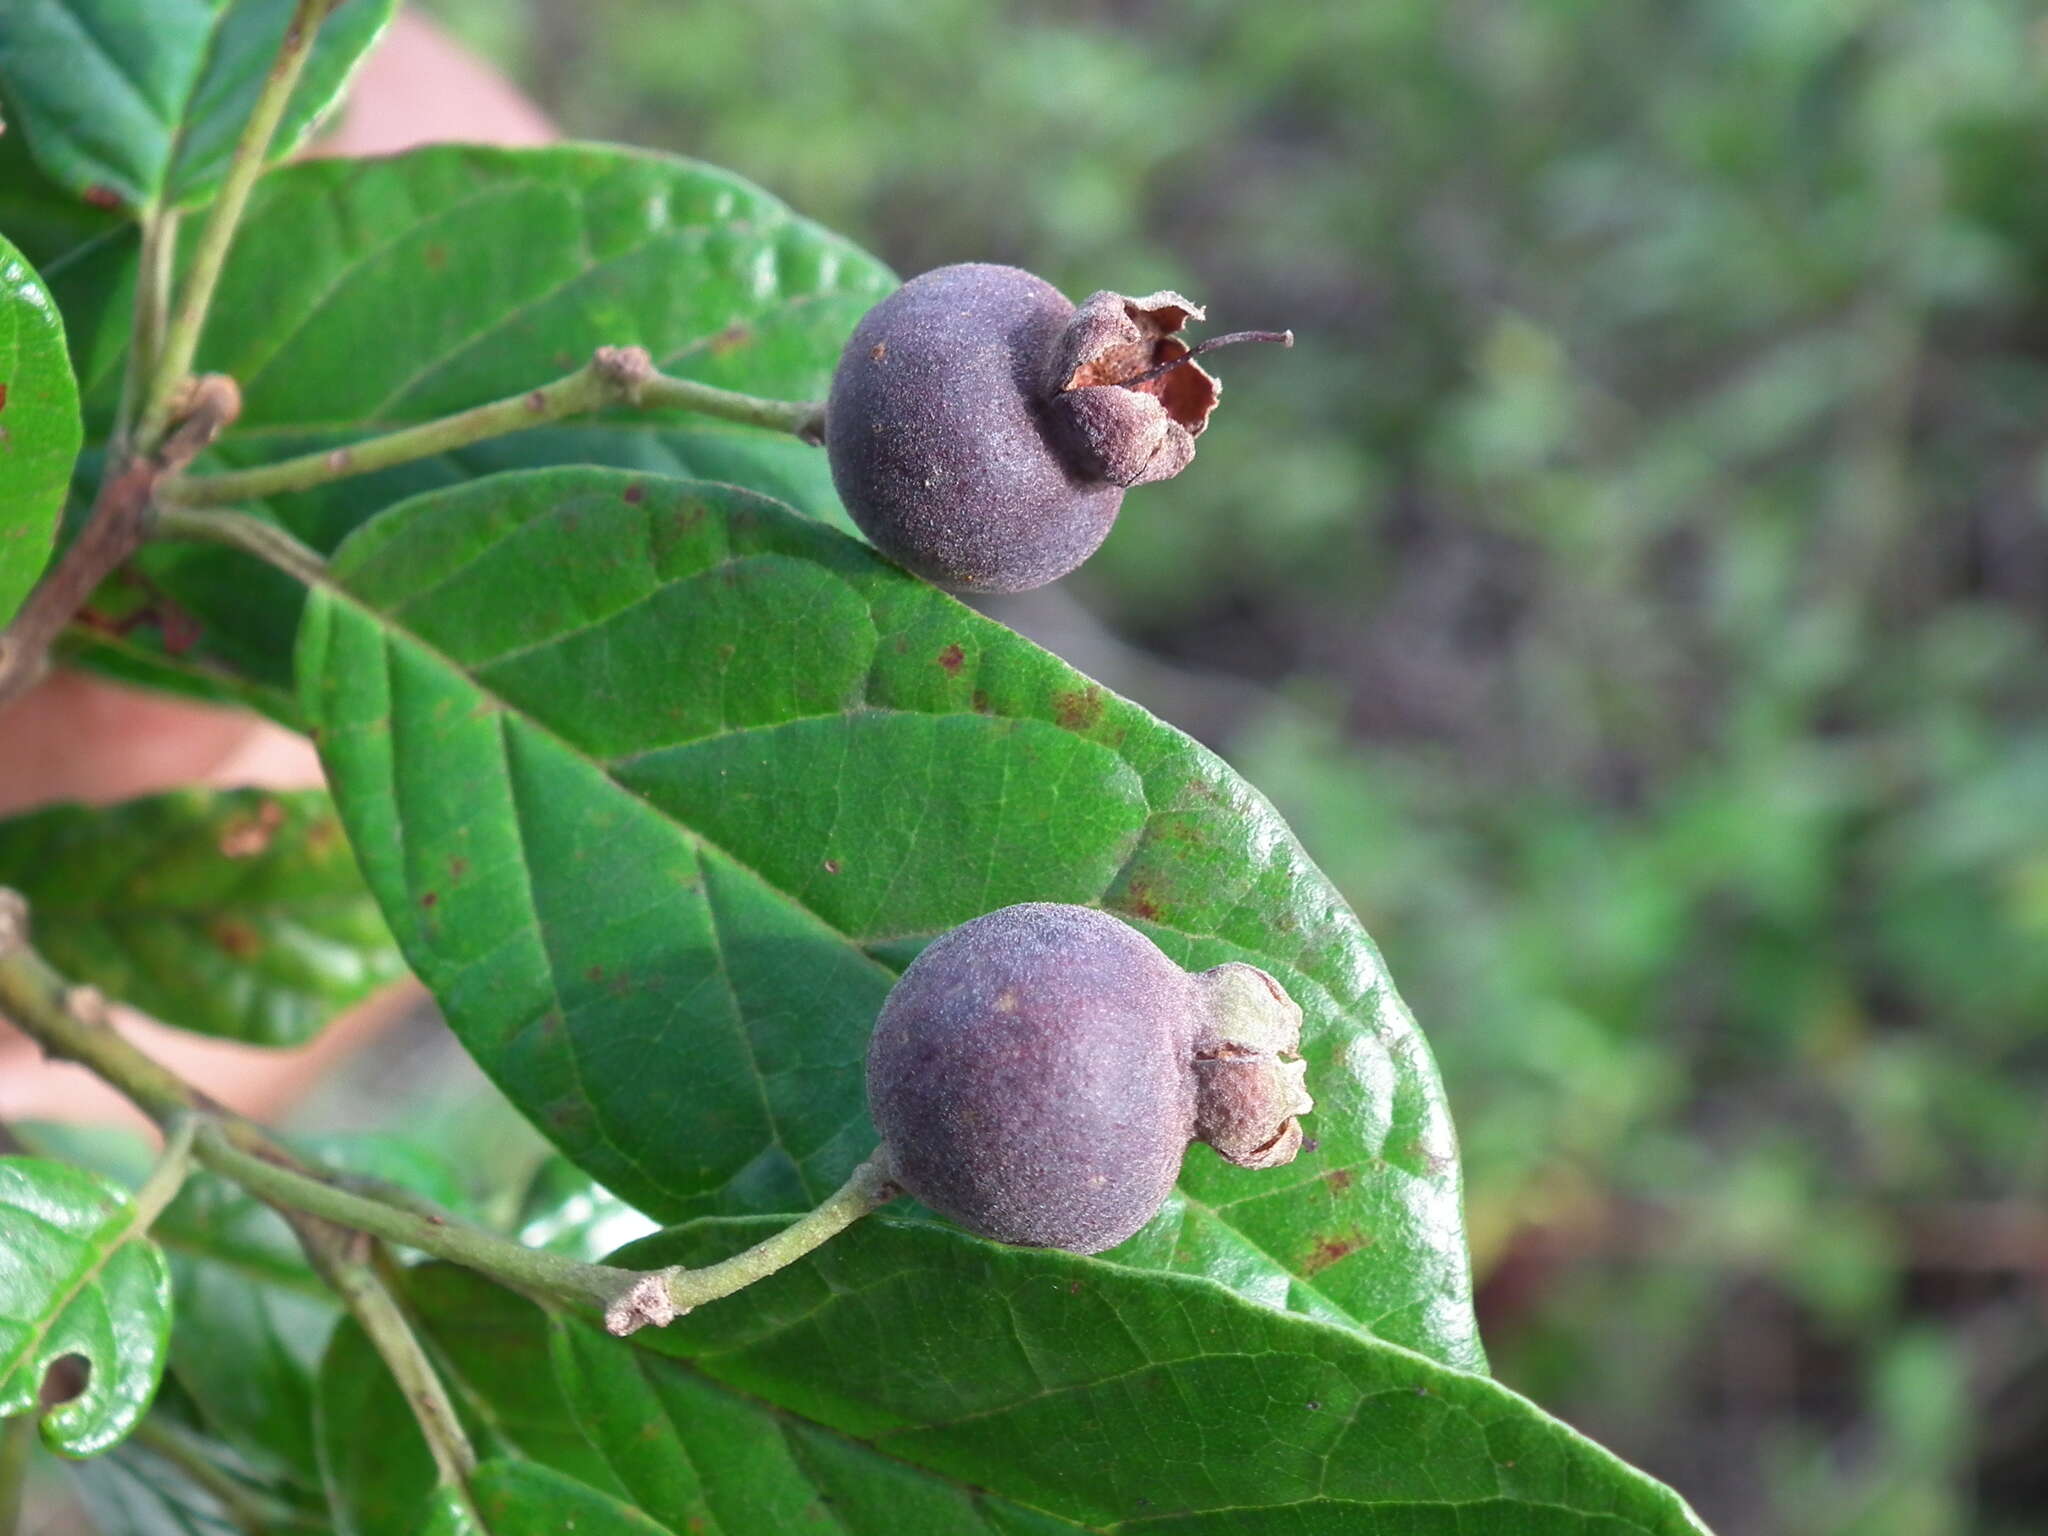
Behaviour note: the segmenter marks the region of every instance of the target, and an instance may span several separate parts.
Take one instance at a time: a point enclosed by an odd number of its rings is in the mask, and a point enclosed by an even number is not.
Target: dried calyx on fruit
[[[904,1190],[974,1233],[1008,1243],[1096,1252],[1125,1240],[1151,1218],[1171,1191],[1188,1144],[1200,1139],[1240,1167],[1268,1168],[1292,1161],[1302,1143],[1298,1116],[1312,1109],[1298,1052],[1302,1011],[1267,972],[1235,961],[1198,973],[1185,972],[1135,929],[1094,908],[1037,903],[1005,908],[969,922],[935,942],[905,971],[878,1018],[868,1057],[868,1101],[884,1146],[878,1156]]]
[[[917,276],[871,310],[854,331],[835,373],[824,424],[835,487],[854,519],[881,551],[917,574],[955,591],[1015,592],[1043,585],[1078,567],[1107,537],[1126,488],[1172,477],[1189,464],[1221,387],[1193,358],[1216,347],[1246,340],[1292,341],[1292,332],[1239,332],[1191,347],[1176,334],[1204,311],[1171,291],[1135,297],[1100,291],[1077,308],[1048,283],[1015,267],[965,263]]]

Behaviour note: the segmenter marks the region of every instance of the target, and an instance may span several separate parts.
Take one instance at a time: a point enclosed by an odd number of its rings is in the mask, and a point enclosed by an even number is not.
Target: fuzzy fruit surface
[[[954,591],[1015,592],[1047,584],[1082,564],[1104,541],[1119,511],[1124,488],[1074,467],[1049,430],[1045,382],[1050,359],[1076,308],[1059,290],[1028,272],[1003,265],[965,264],[936,269],[913,279],[870,310],[856,328],[836,369],[827,407],[827,449],[837,492],[856,523],[884,554],[922,577]]]
[[[1001,909],[963,925],[931,944],[905,972],[878,1017],[868,1057],[868,1100],[891,1173],[912,1195],[970,1231],[999,1241],[1093,1253],[1124,1241],[1148,1221],[1172,1190],[1188,1143],[1214,1123],[1220,1153],[1249,1168],[1291,1160],[1301,1139],[1296,1115],[1311,1107],[1301,1084],[1298,1010],[1266,973],[1238,963],[1195,975],[1182,970],[1143,935],[1105,912],[1077,906],[1033,903]],[[1211,1082],[1227,1056],[1226,1081]]]

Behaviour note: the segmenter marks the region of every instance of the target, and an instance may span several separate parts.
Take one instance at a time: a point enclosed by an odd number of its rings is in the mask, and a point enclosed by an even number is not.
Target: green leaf
[[[159,1226],[168,1244],[178,1232],[195,1232],[207,1246],[201,1256],[173,1255],[172,1266],[178,1325],[171,1339],[170,1369],[210,1432],[230,1446],[254,1474],[310,1495],[321,1487],[313,1430],[314,1373],[338,1315],[332,1297],[307,1291],[311,1277],[283,1220],[234,1186],[209,1178],[193,1178]]]
[[[0,87],[36,159],[56,182],[100,205],[135,210],[197,203],[216,190],[300,0],[0,0]],[[350,73],[390,19],[396,0],[345,0],[324,23],[269,148],[273,160],[287,155],[337,99]]]
[[[124,1446],[110,1454],[71,1467],[71,1483],[100,1536],[238,1536],[238,1529],[218,1500],[153,1457]]]
[[[49,558],[83,433],[78,398],[57,306],[36,272],[9,241],[0,237],[0,628],[6,625],[37,580]]]
[[[466,1428],[482,1456],[537,1459],[602,1492],[617,1494],[621,1486],[570,1419],[550,1368],[548,1340],[531,1325],[532,1304],[451,1267],[434,1266],[410,1272],[408,1310],[437,1323],[432,1332],[433,1355]],[[355,1322],[338,1326],[319,1367],[316,1436],[324,1479],[339,1527],[355,1536],[408,1536],[423,1520],[421,1509],[435,1482],[432,1460],[395,1382]]]
[[[169,1383],[136,1436],[107,1454],[68,1466],[70,1484],[101,1536],[248,1536],[252,1532],[313,1536],[328,1529],[323,1501],[308,1502],[299,1487],[264,1482],[229,1447],[198,1429]]]
[[[600,145],[521,150],[439,147],[374,162],[313,162],[284,168],[258,186],[225,273],[198,362],[241,381],[246,409],[204,467],[245,467],[420,422],[545,382],[583,364],[598,345],[640,343],[672,374],[787,400],[822,398],[845,335],[895,280],[879,263],[734,175],[682,159]],[[269,511],[323,552],[363,521],[401,497],[512,467],[592,462],[748,484],[820,515],[839,515],[824,454],[788,436],[683,412],[618,412],[558,424],[269,503]],[[261,683],[284,685],[302,597],[295,583],[236,554],[204,546],[154,545],[141,566],[202,625],[188,663],[216,660]],[[119,394],[133,239],[80,254],[59,286],[86,389],[90,430],[104,432]]]
[[[323,792],[180,791],[104,809],[65,805],[0,823],[0,882],[24,892],[38,916],[38,942],[55,965],[174,1026],[274,1047],[303,1043],[340,1010],[402,973],[401,962],[354,865],[331,804]]]
[[[1262,1301],[1352,1323],[1461,1367],[1481,1366],[1463,1241],[1456,1144],[1429,1052],[1362,928],[1266,803],[1212,754],[1047,654],[825,527],[742,491],[593,469],[506,476],[411,501],[366,528],[338,553],[333,574],[354,596],[317,596],[301,643],[304,695],[351,839],[406,955],[484,1070],[589,1175],[656,1217],[798,1210],[828,1194],[873,1147],[861,1072],[871,1022],[899,967],[929,938],[988,909],[1029,899],[1100,903],[1142,928],[1184,965],[1249,959],[1278,975],[1305,1008],[1315,1145],[1286,1170],[1247,1174],[1196,1147],[1168,1209],[1118,1253],[1127,1262],[1210,1275]]]
[[[415,1529],[415,1536],[489,1536],[478,1523],[475,1512],[466,1495],[461,1490],[438,1485],[430,1495],[426,1513]]]
[[[639,1338],[642,1356],[584,1322],[558,1325],[567,1392],[586,1430],[631,1492],[663,1519],[690,1498],[648,1446],[688,1444],[703,1503],[729,1531],[776,1527],[719,1501],[747,1499],[719,1445],[760,1447],[756,1486],[764,1493],[812,1484],[851,1530],[964,1529],[975,1497],[1021,1503],[1036,1517],[975,1509],[994,1529],[1137,1529],[1183,1536],[1286,1532],[1656,1533],[1701,1530],[1679,1498],[1501,1386],[1345,1329],[1251,1305],[1202,1280],[1132,1273],[1096,1261],[983,1243],[929,1223],[866,1221],[801,1265]],[[637,1266],[705,1262],[765,1233],[766,1223],[712,1223],[638,1243],[616,1260]],[[632,1429],[641,1414],[654,1414],[655,1433]]]
[[[45,1373],[61,1358],[80,1355],[90,1367],[82,1394],[43,1413],[40,1432],[48,1448],[76,1458],[98,1454],[120,1441],[143,1416],[161,1378],[171,1314],[170,1280],[164,1256],[138,1229],[143,1219],[124,1189],[99,1175],[58,1163],[27,1157],[0,1157],[0,1418],[36,1411]]]
[[[50,277],[53,267],[90,242],[125,231],[128,226],[118,213],[92,205],[57,185],[36,165],[19,131],[0,131],[0,228],[29,262]]]
[[[527,1461],[493,1460],[480,1464],[471,1482],[472,1495],[491,1536],[555,1536],[564,1531],[582,1536],[670,1536],[669,1529],[616,1499],[548,1467]]]
[[[822,1528],[853,1536],[1048,1536],[1077,1531],[1229,1536],[1313,1532],[1321,1536],[1700,1536],[1702,1528],[1677,1496],[1490,1379],[1451,1370],[1352,1330],[1258,1307],[1203,1279],[1134,1272],[1108,1262],[986,1244],[930,1222],[867,1219],[799,1264],[671,1325],[621,1342],[586,1320],[547,1315],[475,1275],[435,1264],[410,1275],[408,1307],[431,1351],[443,1351],[485,1314],[494,1340],[524,1357],[532,1338],[549,1334],[562,1395],[547,1410],[573,1415],[577,1464],[558,1468],[583,1482],[589,1454],[609,1466],[605,1495],[669,1531],[725,1536]],[[771,1231],[763,1220],[713,1220],[633,1246],[621,1263],[705,1263]],[[394,1391],[354,1418],[354,1434],[423,1463],[424,1451]],[[532,1434],[542,1404],[531,1393],[503,1408]],[[559,1467],[536,1437],[530,1459]]]

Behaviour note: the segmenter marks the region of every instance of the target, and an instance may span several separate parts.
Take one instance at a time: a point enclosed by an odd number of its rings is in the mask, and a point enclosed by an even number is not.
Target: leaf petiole
[[[544,385],[440,418],[336,448],[239,471],[167,478],[158,486],[158,502],[167,507],[225,506],[286,494],[433,456],[610,406],[688,410],[747,425],[791,433],[813,443],[822,439],[822,407],[816,403],[781,401],[743,394],[658,372],[644,347],[599,347],[585,366]]]
[[[175,310],[163,332],[161,345],[152,362],[137,442],[148,453],[173,420],[182,383],[190,372],[215,291],[251,190],[263,169],[267,151],[322,24],[337,0],[299,0],[252,112],[236,145],[228,171],[204,222]]]

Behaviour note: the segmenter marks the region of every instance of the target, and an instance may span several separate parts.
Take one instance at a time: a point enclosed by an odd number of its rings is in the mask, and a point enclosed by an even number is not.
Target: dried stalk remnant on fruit
[[[1242,962],[1188,974],[1133,928],[1094,908],[1036,902],[1002,909],[952,930],[918,957],[886,1000],[869,1049],[869,1100],[891,1173],[911,1194],[976,1234],[1010,1243],[1094,1253],[1123,1241],[1151,1219],[1171,1190],[1189,1142],[1203,1139],[1240,1167],[1265,1168],[1292,1161],[1301,1144],[1298,1116],[1312,1109],[1298,1052],[1301,1012],[1273,977]]]
[[[1080,566],[1108,536],[1126,488],[1172,477],[1190,462],[1221,388],[1192,358],[1216,346],[1242,340],[1291,341],[1291,333],[1243,332],[1191,348],[1175,334],[1203,311],[1170,291],[1135,297],[1100,291],[1077,308],[1046,282],[1015,267],[967,264],[940,268],[914,279],[869,312],[849,340],[836,371],[826,414],[826,442],[837,489],[852,516],[884,554],[935,583],[957,591],[1015,592],[1046,584]]]

